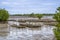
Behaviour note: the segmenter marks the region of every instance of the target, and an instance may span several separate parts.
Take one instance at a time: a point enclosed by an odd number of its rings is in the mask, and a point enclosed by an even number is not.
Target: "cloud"
[[[16,2],[1,2],[2,5],[14,5],[12,6],[20,5],[20,3]]]
[[[25,13],[38,12],[36,13],[40,12],[38,13],[42,12],[41,13],[45,12],[46,14],[46,12],[51,13],[49,12],[54,12],[57,7],[58,5],[59,7],[60,2],[59,4],[57,0],[56,2],[51,0],[46,1],[38,0],[7,0],[5,1],[0,1],[1,5],[0,4],[0,8],[5,8],[11,13]]]
[[[1,4],[5,5],[9,5],[11,3],[7,2],[1,2]]]
[[[14,14],[17,13],[17,14],[20,13],[33,13],[31,12],[37,13],[41,13],[39,12],[45,13],[43,12],[49,13],[47,12],[51,13],[49,12],[53,13],[51,12],[55,10],[50,10],[52,9],[47,7],[45,8],[36,8],[24,9],[25,8],[21,9],[17,9],[19,8],[15,9],[15,8],[11,9],[7,9],[11,14],[14,13]]]
[[[55,3],[42,3],[42,5],[58,5]]]

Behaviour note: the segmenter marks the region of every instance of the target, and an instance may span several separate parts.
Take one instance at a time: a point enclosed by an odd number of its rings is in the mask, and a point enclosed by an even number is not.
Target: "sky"
[[[4,8],[11,14],[24,14],[37,13],[55,13],[55,12],[58,6],[59,8],[60,4],[60,0],[0,0],[0,8]]]

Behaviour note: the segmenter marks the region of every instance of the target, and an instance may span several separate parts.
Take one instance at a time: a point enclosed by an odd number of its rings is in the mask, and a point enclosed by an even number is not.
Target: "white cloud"
[[[20,5],[20,3],[16,2],[1,2],[2,5]]]
[[[1,2],[1,4],[7,5],[11,4],[8,2]]]
[[[14,2],[13,5],[19,5],[21,3]]]
[[[17,12],[21,13],[32,12],[49,12],[52,11],[50,12],[54,11],[51,9],[54,9],[58,3],[57,4],[53,2],[43,2],[39,1],[38,3],[38,1],[30,0],[10,0],[6,1],[2,1],[1,4],[1,5],[7,9],[10,13],[19,13]]]
[[[9,2],[5,1],[7,2],[1,2],[2,7],[3,6],[12,7],[16,8],[14,7],[22,6],[22,4],[18,2]]]
[[[42,3],[42,5],[56,5],[56,3]]]

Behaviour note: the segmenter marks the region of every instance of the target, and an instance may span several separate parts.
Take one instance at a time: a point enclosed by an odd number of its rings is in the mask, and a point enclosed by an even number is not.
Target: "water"
[[[53,16],[44,16],[40,19],[53,19]]]
[[[1,36],[0,34],[0,40],[53,40],[54,38],[53,30],[54,26],[44,25],[42,27],[38,28],[22,28],[12,27],[9,25],[10,28],[8,29],[10,30],[9,33],[6,34],[7,35]],[[6,33],[2,33],[4,34]],[[11,22],[10,23],[11,25]]]
[[[12,23],[19,25],[19,23],[18,22],[14,22],[10,21],[9,24],[9,30],[10,30],[9,33],[5,34],[6,33],[2,33],[6,35],[1,36],[0,34],[0,40],[55,40],[54,34],[53,31],[54,26],[44,25],[43,23],[43,26],[39,28],[23,28],[11,27],[10,25],[12,25]],[[47,17],[44,17],[41,19],[45,18]],[[20,18],[20,17],[19,16],[19,18]],[[51,18],[52,20],[52,17]],[[12,17],[12,19],[13,19],[13,18]],[[16,19],[16,18],[15,17],[15,19]],[[17,19],[18,21],[18,18]],[[23,17],[23,19],[24,19],[24,18]],[[33,18],[32,17],[32,19],[33,19]]]

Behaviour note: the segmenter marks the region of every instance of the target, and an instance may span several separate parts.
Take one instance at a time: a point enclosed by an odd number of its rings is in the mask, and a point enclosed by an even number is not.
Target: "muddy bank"
[[[0,40],[53,40],[54,39],[54,35],[52,30],[53,30],[54,27],[52,26],[47,25],[43,25],[42,27],[34,29],[35,28],[31,29],[33,28],[20,28],[20,29],[15,27],[11,27],[10,25],[10,33],[9,33],[5,36],[0,36]]]

